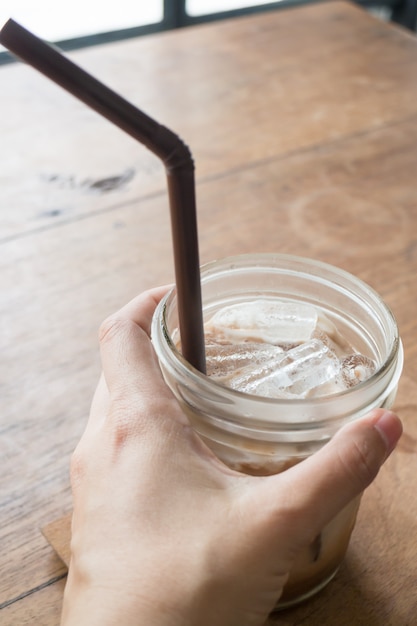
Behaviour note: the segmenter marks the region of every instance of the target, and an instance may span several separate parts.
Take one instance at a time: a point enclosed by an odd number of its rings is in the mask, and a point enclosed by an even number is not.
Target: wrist
[[[194,623],[184,618],[178,611],[176,607],[170,606],[161,598],[154,598],[136,592],[133,594],[127,591],[120,592],[113,589],[101,588],[75,589],[67,583],[64,598],[61,622],[61,626],[133,626],[153,624],[160,626],[189,626]]]
[[[153,624],[160,626],[201,626],[204,613],[198,610],[199,594],[195,588],[189,590],[182,579],[168,579],[161,574],[166,568],[161,568],[154,577],[147,569],[142,577],[137,570],[135,576],[130,579],[123,579],[117,571],[113,577],[85,575],[70,565],[64,596],[61,620],[61,626],[133,626]]]

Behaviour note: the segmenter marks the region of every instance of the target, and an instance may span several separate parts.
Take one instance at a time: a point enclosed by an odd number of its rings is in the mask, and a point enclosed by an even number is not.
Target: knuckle
[[[130,409],[122,404],[118,403],[111,411],[112,417],[111,423],[112,431],[112,442],[115,449],[121,448],[132,436],[138,429],[139,425],[139,420],[137,415]]]
[[[164,399],[144,396],[142,393],[140,396],[135,398],[131,396],[129,402],[126,401],[126,396],[116,398],[112,398],[111,419],[112,445],[114,450],[120,450],[131,441],[159,439],[160,445],[166,440],[179,421],[172,416],[172,403]]]
[[[112,395],[110,402],[110,411],[111,419],[109,422],[109,427],[111,431],[112,446],[113,450],[117,450],[121,449],[130,441],[144,436],[150,428],[153,421],[148,418],[152,415],[152,411],[148,410],[142,399],[138,398],[136,393],[127,393],[121,390]]]
[[[114,315],[112,315],[105,319],[100,325],[98,334],[100,343],[103,343],[112,339],[120,334],[130,327],[128,321]]]

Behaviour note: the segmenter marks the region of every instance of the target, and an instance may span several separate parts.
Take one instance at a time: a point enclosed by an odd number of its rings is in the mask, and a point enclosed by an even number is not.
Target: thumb
[[[285,501],[285,505],[292,514],[294,537],[296,541],[302,540],[304,535],[314,536],[342,510],[354,497],[358,495],[373,481],[382,465],[394,448],[402,433],[402,425],[398,417],[392,412],[377,408],[367,416],[344,427],[319,451],[301,463],[281,474],[269,478],[278,482],[281,504]]]

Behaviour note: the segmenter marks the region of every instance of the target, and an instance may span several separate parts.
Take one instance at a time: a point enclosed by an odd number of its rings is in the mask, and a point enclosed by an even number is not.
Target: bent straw
[[[19,57],[143,144],[163,161],[166,171],[169,197],[180,332],[183,357],[196,368],[205,374],[205,356],[200,275],[195,194],[194,165],[190,150],[177,135],[148,116],[65,57],[57,49],[43,41],[10,18],[0,32],[0,42],[14,54]]]

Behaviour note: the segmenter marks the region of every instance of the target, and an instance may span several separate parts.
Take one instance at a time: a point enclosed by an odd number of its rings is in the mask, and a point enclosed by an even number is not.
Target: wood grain
[[[397,316],[405,349],[405,368],[396,405],[406,425],[400,447],[365,497],[348,557],[333,585],[303,607],[279,615],[271,624],[331,624],[375,626],[412,626],[415,620],[414,583],[417,576],[415,534],[417,362],[416,294],[417,248],[417,115],[415,109],[417,85],[417,40],[400,29],[381,23],[350,4],[335,2],[224,22],[73,53],[74,58],[161,121],[177,130],[191,145],[197,161],[197,194],[202,262],[237,253],[267,251],[300,254],[333,263],[363,278],[381,294]],[[47,626],[58,625],[63,579],[66,569],[40,530],[71,509],[68,469],[70,456],[83,430],[100,368],[96,335],[100,321],[146,287],[173,281],[172,256],[164,174],[154,158],[30,69],[17,65],[2,68],[1,137],[0,261],[1,517],[0,623],[10,624],[38,623]],[[134,178],[106,192],[92,189],[92,183],[120,174],[134,168]],[[188,88],[179,83],[177,67],[181,67]]]
[[[10,605],[6,607],[2,608],[0,616],[2,626],[32,626],[35,624],[38,626],[59,626],[63,592],[66,578],[62,577],[52,582],[47,586],[36,590]]]
[[[413,36],[398,28],[389,27],[355,7],[339,3],[324,3],[297,11],[282,11],[186,29],[178,33],[167,33],[70,53],[72,59],[140,108],[181,135],[191,147],[196,163],[197,180],[207,180],[243,166],[340,139],[349,135],[382,127],[416,114],[417,84],[414,61],[417,43]],[[115,207],[130,200],[138,201],[149,194],[166,192],[165,173],[157,158],[136,142],[32,69],[24,66],[2,67],[2,83],[8,86],[2,93],[0,132],[7,154],[2,157],[2,194],[0,206],[7,208],[7,214],[1,213],[1,239]],[[119,179],[111,191],[104,182]]]

